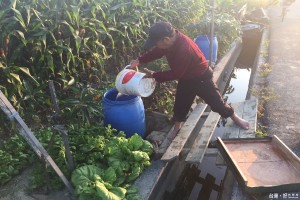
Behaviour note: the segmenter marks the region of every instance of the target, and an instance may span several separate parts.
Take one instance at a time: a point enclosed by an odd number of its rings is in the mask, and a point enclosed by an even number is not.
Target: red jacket
[[[171,48],[167,49],[163,49],[155,48],[142,55],[138,57],[140,64],[144,64],[149,62],[166,56],[169,65],[171,69],[170,71],[155,72],[153,75],[157,82],[162,82],[174,80],[182,80],[194,78],[199,77],[204,74],[208,67],[208,64],[203,54],[198,47],[195,42],[185,35],[178,31],[177,32],[177,36],[176,40],[174,44]]]

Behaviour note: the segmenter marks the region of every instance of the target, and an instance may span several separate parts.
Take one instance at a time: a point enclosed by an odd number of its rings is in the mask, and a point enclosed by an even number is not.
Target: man
[[[287,13],[289,5],[290,6],[292,6],[290,5],[296,1],[294,0],[283,0],[282,3],[282,10],[281,14],[282,20],[282,22],[284,17]]]
[[[158,82],[162,82],[174,80],[178,80],[178,82],[175,99],[174,112],[174,119],[175,123],[174,128],[168,138],[171,142],[175,138],[181,127],[182,122],[186,120],[186,117],[196,95],[203,99],[211,108],[214,111],[219,113],[223,118],[231,117],[231,119],[243,129],[249,129],[250,123],[242,119],[235,114],[233,108],[224,101],[213,79],[213,71],[209,66],[203,54],[197,45],[188,37],[177,30],[175,30],[169,22],[158,22],[150,27],[148,39],[146,41],[144,45],[145,49],[150,50],[146,53],[138,57],[138,59],[130,62],[131,67],[135,67],[140,64],[144,64],[163,57],[165,55],[171,70],[167,71],[155,72],[144,67],[146,74],[145,78],[153,77]]]

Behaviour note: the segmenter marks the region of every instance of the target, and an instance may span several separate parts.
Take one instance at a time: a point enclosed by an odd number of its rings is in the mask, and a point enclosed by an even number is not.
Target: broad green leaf
[[[83,112],[82,117],[83,121],[86,121],[89,125],[90,123],[90,115],[86,107],[82,107],[82,114]]]
[[[149,141],[145,140],[144,139],[143,144],[140,148],[141,151],[145,152],[149,155],[151,155],[153,152],[153,146]]]
[[[139,190],[137,186],[131,185],[127,188],[126,187],[127,190],[126,195],[129,194],[137,194]]]
[[[15,30],[15,33],[17,33],[16,37],[17,35],[21,37],[21,39],[25,40],[25,38],[24,33],[18,30]]]
[[[71,48],[67,46],[57,45],[57,47],[66,51],[72,54],[72,49]]]
[[[40,24],[44,27],[45,27],[42,20],[41,19],[39,15],[39,12],[36,10],[32,8],[32,10],[33,12],[40,22]]]
[[[71,182],[75,185],[75,194],[87,193],[88,194],[93,194],[95,190],[94,191],[95,187],[93,184],[90,184],[95,181],[97,176],[99,179],[99,175],[104,171],[99,168],[91,165],[87,165],[76,169],[72,174],[71,178]]]
[[[123,37],[124,36],[126,35],[121,31],[113,27],[111,27],[109,28],[107,29],[113,31],[120,33]]]
[[[26,13],[26,17],[27,21],[26,20],[27,24],[26,25],[28,26],[30,22],[31,16],[30,10],[31,10],[30,6],[28,5],[25,6]]]
[[[127,181],[130,182],[134,180],[140,175],[141,171],[142,171],[140,166],[138,165],[140,164],[134,163],[134,166],[130,175],[128,176]]]
[[[52,56],[48,54],[49,55],[46,55],[47,60],[47,64],[49,68],[52,72],[53,73],[54,73],[54,69],[53,58]]]
[[[72,99],[70,98],[66,100],[65,103],[70,104],[78,104],[81,102],[77,99]]]
[[[140,149],[140,148],[143,144],[143,139],[139,135],[135,133],[129,140],[128,146],[130,150],[135,151]]]
[[[104,200],[121,200],[125,197],[126,191],[126,189],[119,187],[114,187],[110,190],[108,190],[105,186],[105,184],[100,182],[101,181],[96,181],[96,187],[97,195]]]
[[[128,195],[126,195],[126,199],[128,199],[128,200],[139,200],[142,199],[142,197],[136,194],[128,194]],[[126,193],[127,194],[127,193]]]
[[[117,177],[115,171],[112,167],[109,167],[103,174],[103,179],[104,181],[109,183],[112,184],[116,181]]]
[[[10,4],[12,8],[15,8],[16,6],[16,0],[10,0],[11,4]]]
[[[33,88],[29,81],[23,80],[23,84],[26,90],[27,89],[28,91],[32,91],[33,89]],[[25,98],[26,100],[26,95]]]
[[[32,79],[36,84],[37,85],[39,85],[38,81],[32,76],[28,68],[24,67],[20,67],[21,72],[22,71]]]
[[[55,45],[57,45],[57,41],[54,35],[51,31],[48,32],[52,38]]]
[[[2,69],[8,68],[4,66],[3,65],[0,61],[0,68],[4,68]]]
[[[21,85],[22,83],[22,82],[18,74],[12,73],[9,74],[14,77]]]
[[[147,153],[140,151],[132,151],[132,155],[134,156],[135,161],[139,161],[137,162],[142,161],[149,161],[150,159]]]
[[[73,27],[67,22],[66,21],[62,21],[61,24],[63,24],[67,25],[72,33],[73,34],[75,32]]]
[[[74,76],[73,78],[71,75],[71,79],[68,83],[69,86],[73,85],[75,82]]]
[[[38,37],[39,36],[43,36],[47,34],[48,32],[49,31],[45,28],[41,28],[43,29],[39,32],[34,34],[33,36]]]
[[[24,29],[25,30],[26,30],[26,26],[22,16],[20,12],[14,8],[11,8],[11,9],[15,14],[18,20],[18,21],[20,24]]]
[[[47,47],[46,34],[42,35],[42,41],[44,45],[44,49],[48,48]],[[53,63],[53,62],[52,61],[52,63]],[[49,64],[49,63],[48,62],[48,64]]]
[[[128,3],[129,4],[131,3],[130,2],[126,3],[122,3],[112,7],[109,9],[113,11],[123,7],[126,7]]]
[[[74,35],[75,42],[76,44],[77,54],[79,54],[79,50],[81,45],[81,39],[78,35]]]

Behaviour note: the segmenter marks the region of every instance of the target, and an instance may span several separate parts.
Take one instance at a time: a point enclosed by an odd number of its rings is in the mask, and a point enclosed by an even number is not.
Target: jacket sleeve
[[[168,81],[181,79],[187,71],[191,64],[193,57],[193,53],[187,48],[182,48],[182,50],[178,52],[178,54],[174,56],[171,62],[169,62],[169,63],[171,70],[167,71],[157,72],[153,74],[153,76],[156,80],[158,82],[164,82]]]
[[[163,49],[155,48],[138,57],[138,59],[140,63],[141,64],[145,64],[154,60],[156,60],[163,57],[165,55],[165,51]]]

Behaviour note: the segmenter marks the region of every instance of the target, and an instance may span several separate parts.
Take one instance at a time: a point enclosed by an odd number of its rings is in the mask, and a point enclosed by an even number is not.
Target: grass
[[[268,136],[268,133],[264,133],[263,131],[258,129],[257,131],[256,129],[255,136],[258,137],[263,137]]]
[[[270,40],[266,40],[264,43],[264,45],[263,50],[259,53],[265,58],[269,57],[268,56],[268,50],[270,42]]]
[[[258,116],[259,118],[264,116],[265,104],[266,103],[272,100],[280,98],[280,95],[278,94],[274,94],[274,88],[263,87],[261,88],[251,88],[251,91],[253,95],[258,97],[258,108],[257,113],[258,111]]]
[[[272,65],[268,63],[264,63],[266,64],[263,64],[259,70],[259,71],[257,76],[260,77],[266,77],[272,70]]]

